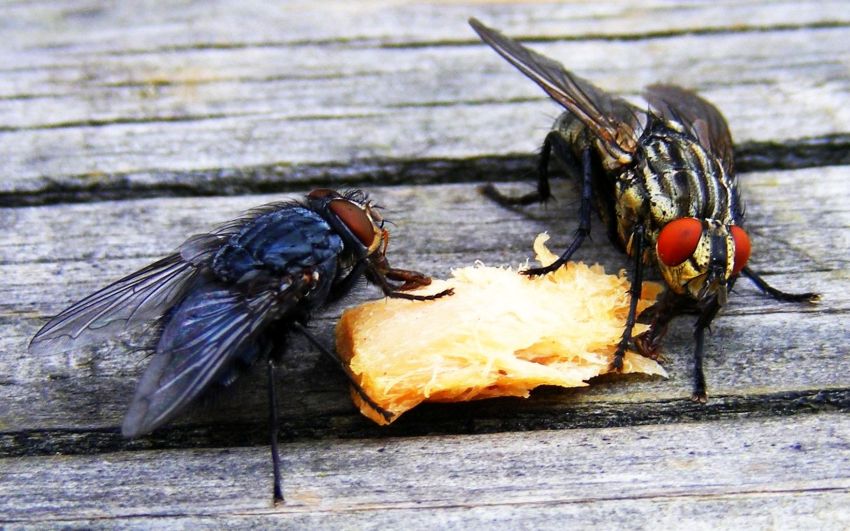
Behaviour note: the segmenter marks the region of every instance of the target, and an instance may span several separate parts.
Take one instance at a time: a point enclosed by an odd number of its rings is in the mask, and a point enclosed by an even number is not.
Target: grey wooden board
[[[52,2],[5,2],[0,11],[0,206],[19,207],[0,210],[0,525],[157,526],[420,527],[551,527],[569,520],[591,526],[677,527],[840,528],[847,525],[847,342],[850,167],[850,10],[846,1],[730,2],[292,2],[115,3],[71,0]],[[611,376],[581,391],[540,390],[530,399],[419,407],[385,430],[355,412],[338,368],[296,340],[279,373],[289,505],[269,508],[265,376],[261,366],[166,429],[138,441],[123,441],[116,430],[146,358],[123,340],[94,349],[33,357],[25,344],[46,318],[75,300],[170,251],[187,237],[254,206],[323,186],[367,186],[395,222],[389,256],[393,264],[439,275],[478,259],[493,264],[516,264],[529,256],[533,235],[548,229],[556,249],[564,248],[576,226],[577,198],[571,184],[558,183],[551,204],[509,211],[481,199],[475,188],[489,180],[529,180],[504,189],[529,190],[535,153],[558,109],[533,85],[478,41],[465,20],[474,15],[560,61],[599,85],[636,101],[641,87],[660,80],[695,88],[723,109],[738,145],[741,167],[766,170],[741,175],[755,249],[751,264],[777,287],[823,293],[819,306],[779,305],[742,280],[708,338],[706,367],[711,401],[705,407],[689,403],[692,317],[678,319],[665,343],[669,380]],[[578,258],[617,270],[627,264],[598,228]],[[313,327],[326,343],[342,305],[316,316]],[[374,288],[361,288],[346,304],[376,297]]]
[[[313,178],[292,165],[350,163],[349,178],[365,178],[371,168],[363,160],[463,159],[482,155],[527,153],[535,149],[557,110],[539,90],[478,41],[466,24],[467,15],[478,15],[513,35],[543,35],[549,41],[534,46],[610,90],[634,95],[646,84],[661,81],[679,83],[700,90],[726,113],[738,142],[785,140],[845,133],[850,117],[850,43],[846,3],[800,2],[781,10],[772,4],[622,7],[624,6],[424,5],[375,2],[357,10],[324,3],[268,7],[258,1],[237,12],[202,4],[140,14],[124,8],[82,2],[51,8],[16,8],[3,30],[10,47],[0,54],[1,159],[6,170],[0,191],[31,193],[59,188],[188,186],[215,190],[208,180],[243,186]]]
[[[289,528],[387,529],[402,525],[410,529],[505,525],[525,529],[621,529],[625,528],[700,529],[843,529],[850,525],[850,418],[845,414],[825,414],[786,418],[642,427],[371,440],[333,440],[285,444],[283,449],[287,503],[272,508],[269,493],[269,458],[266,448],[251,448],[119,453],[77,457],[50,456],[8,459],[3,463],[5,480],[0,486],[0,522],[10,526],[35,522],[49,526],[140,527],[204,526],[213,527],[281,526]]]
[[[83,426],[100,428],[118,425],[135,380],[144,368],[144,355],[119,346],[96,353],[87,350],[36,357],[25,354],[26,343],[46,318],[82,296],[172,250],[188,235],[210,228],[215,221],[235,217],[242,210],[279,197],[159,199],[6,209],[4,233],[15,236],[0,247],[0,265],[5,280],[2,308],[8,308],[0,339],[0,349],[12,370],[0,391],[5,411],[1,418],[5,430],[57,429]],[[835,369],[848,354],[842,318],[850,307],[847,248],[850,213],[844,199],[850,191],[847,166],[749,174],[743,179],[755,249],[752,265],[778,286],[823,293],[823,301],[816,306],[782,304],[762,296],[745,280],[738,284],[730,307],[715,323],[709,342],[708,375],[712,394],[719,396],[748,396],[796,390],[847,389],[847,375]],[[563,248],[574,229],[575,195],[568,183],[555,188],[562,201],[514,212],[481,199],[473,185],[437,185],[408,188],[375,188],[375,201],[391,206],[385,214],[394,222],[389,258],[400,266],[417,268],[437,276],[446,276],[451,267],[468,265],[479,259],[494,265],[518,265],[531,256],[530,245],[536,233],[551,230],[554,247]],[[319,359],[308,345],[296,344],[287,358],[285,416],[306,420],[311,416],[346,411],[347,397],[342,379],[325,376],[335,368]],[[668,380],[615,381],[598,389],[563,397],[568,403],[590,401],[679,400],[689,392],[692,342],[689,334],[691,318],[680,319],[666,345],[672,377]],[[264,419],[265,386],[254,383],[240,386],[241,393],[205,412],[218,420]],[[628,264],[607,241],[601,226],[596,229],[593,240],[581,253],[581,259],[603,262],[613,272]],[[328,342],[338,307],[316,320],[316,328]],[[790,192],[816,180],[804,201]],[[351,302],[377,296],[375,290],[363,288]],[[252,376],[254,382],[264,382],[259,367]]]

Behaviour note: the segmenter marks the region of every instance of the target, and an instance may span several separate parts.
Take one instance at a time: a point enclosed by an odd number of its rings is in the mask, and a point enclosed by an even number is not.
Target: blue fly
[[[450,289],[433,295],[415,295],[404,292],[430,284],[430,278],[418,272],[392,268],[385,257],[389,235],[378,210],[360,190],[342,194],[325,188],[311,191],[302,202],[283,202],[266,205],[211,232],[193,236],[170,255],[90,295],[55,316],[31,339],[30,350],[65,350],[101,340],[114,333],[159,319],[160,327],[153,356],[136,389],[121,429],[126,437],[142,436],[171,421],[213,384],[230,384],[247,365],[267,355],[275,502],[283,499],[277,441],[277,402],[273,379],[275,362],[283,353],[286,333],[297,330],[318,348],[334,357],[304,327],[313,311],[341,298],[363,277],[380,288],[387,297],[427,301],[451,294]],[[353,388],[385,417],[391,415],[373,403],[353,379]]]

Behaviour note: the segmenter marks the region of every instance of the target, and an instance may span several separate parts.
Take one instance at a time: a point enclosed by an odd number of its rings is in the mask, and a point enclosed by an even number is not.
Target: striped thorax
[[[657,251],[648,255],[653,257],[667,284],[674,291],[700,300],[715,294],[722,305],[726,299],[726,285],[735,270],[736,244],[731,225],[739,225],[743,217],[735,176],[727,173],[720,162],[676,122],[654,121],[643,134],[636,152],[635,163],[615,176],[615,218],[617,236],[629,253],[633,247],[631,240],[636,223],[646,223],[646,237]],[[674,224],[668,229],[677,231],[661,241],[667,248],[682,246],[692,253],[680,252],[665,261],[665,254],[658,251],[659,234],[669,223],[683,218],[692,219],[689,226],[699,231],[681,231],[682,224]]]
[[[734,173],[734,151],[727,123],[716,107],[693,92],[673,85],[651,85],[644,92],[647,106],[638,106],[611,94],[565,69],[561,64],[530,49],[472,18],[470,25],[489,46],[540,87],[565,110],[544,140],[540,159],[537,191],[517,197],[504,196],[490,184],[482,190],[487,196],[505,205],[525,205],[551,198],[548,176],[551,154],[564,164],[568,174],[580,183],[581,195],[578,229],[573,240],[557,260],[549,265],[524,271],[528,275],[548,274],[567,262],[590,233],[592,203],[607,227],[611,241],[632,256],[631,301],[623,332],[612,362],[613,369],[622,370],[625,351],[631,345],[645,265],[655,262],[669,288],[658,303],[643,314],[651,328],[633,341],[641,352],[655,357],[670,320],[680,313],[699,313],[695,328],[694,400],[706,402],[705,379],[702,369],[704,333],[727,299],[727,290],[741,273],[748,277],[767,294],[781,301],[810,302],[817,300],[816,293],[786,293],[772,287],[745,265],[750,253],[750,242],[741,225],[744,217]]]

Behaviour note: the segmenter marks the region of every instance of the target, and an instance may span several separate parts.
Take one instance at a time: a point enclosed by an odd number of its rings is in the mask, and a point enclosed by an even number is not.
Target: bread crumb
[[[508,267],[490,267],[480,264],[453,270],[449,280],[434,280],[430,286],[412,293],[428,294],[452,287],[455,295],[431,301],[381,300],[369,302],[344,312],[336,328],[337,350],[357,382],[376,403],[395,415],[389,422],[368,406],[356,392],[351,395],[363,414],[380,424],[386,424],[423,401],[441,402],[462,401],[505,396],[528,397],[531,390],[541,385],[581,387],[591,378],[607,372],[629,311],[628,282],[624,274],[608,275],[601,266],[572,262],[542,277],[527,277]],[[655,361],[633,352],[626,352],[623,373],[637,372],[667,377],[665,370]],[[557,258],[545,245],[549,235],[541,234],[534,241],[535,258],[545,267]],[[659,283],[644,282],[638,312],[652,304],[663,288]],[[632,332],[635,337],[647,329],[647,325],[637,324]]]

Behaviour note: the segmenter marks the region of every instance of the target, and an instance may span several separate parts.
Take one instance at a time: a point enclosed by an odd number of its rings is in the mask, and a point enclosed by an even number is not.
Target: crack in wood
[[[656,401],[620,403],[569,403],[556,393],[539,392],[535,399],[527,401],[507,399],[455,404],[450,406],[429,404],[422,405],[397,423],[385,428],[378,427],[358,415],[329,415],[300,420],[281,419],[281,441],[339,438],[372,438],[472,434],[559,429],[604,428],[748,418],[763,418],[850,410],[850,389],[829,389],[786,392],[752,396],[713,396],[707,406],[679,398]],[[119,428],[69,429],[47,429],[0,433],[0,458],[45,455],[86,455],[132,450],[233,447],[263,445],[269,439],[266,422],[167,427],[141,439],[128,440],[121,437]]]
[[[641,41],[653,39],[663,39],[687,36],[706,36],[774,32],[805,31],[813,31],[849,27],[850,23],[839,21],[823,21],[806,24],[797,24],[787,23],[758,25],[710,26],[698,28],[685,28],[674,30],[651,31],[628,33],[602,33],[584,32],[573,35],[552,35],[548,36],[532,35],[511,35],[513,39],[527,44],[573,41],[585,42],[590,41]],[[446,39],[439,41],[415,41],[381,44],[381,48],[397,49],[481,45],[480,40],[456,39]]]
[[[347,164],[275,164],[236,168],[212,168],[203,170],[158,172],[154,170],[137,173],[114,173],[109,184],[77,184],[91,181],[86,175],[66,177],[61,181],[49,180],[38,190],[0,193],[0,207],[18,207],[67,203],[78,203],[159,197],[216,196],[294,192],[330,183],[339,188],[397,185],[421,185],[483,181],[504,182],[533,181],[537,160],[537,154],[508,154],[459,159],[426,158],[401,160],[393,159],[360,159]],[[780,169],[785,170],[850,164],[850,134],[838,134],[811,138],[804,138],[778,142],[751,142],[743,144],[735,150],[736,166],[740,172]],[[156,174],[157,184],[132,184],[137,178]]]

